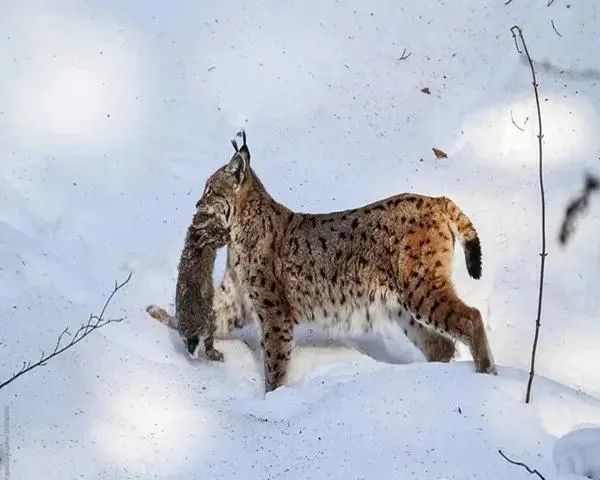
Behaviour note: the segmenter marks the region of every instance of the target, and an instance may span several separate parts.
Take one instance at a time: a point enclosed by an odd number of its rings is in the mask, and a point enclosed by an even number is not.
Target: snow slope
[[[78,347],[0,391],[0,403],[10,406],[12,478],[234,478],[243,470],[249,478],[510,478],[528,478],[527,473],[505,463],[496,452],[498,448],[554,477],[552,454],[555,439],[578,427],[600,425],[600,375],[597,230],[600,202],[596,202],[567,250],[558,248],[556,237],[563,209],[587,169],[599,171],[600,71],[598,64],[600,6],[593,1],[486,2],[314,2],[135,2],[101,1],[51,3],[25,0],[2,3],[0,15],[0,379],[53,345],[59,332],[67,325],[74,329],[102,304],[114,280],[133,272],[133,280],[111,306],[111,316],[127,315],[127,321],[98,332]],[[228,358],[224,365],[188,362],[175,335],[145,316],[144,305],[172,301],[177,261],[187,224],[206,177],[230,157],[229,137],[242,125],[247,129],[255,169],[276,198],[297,210],[328,211],[354,207],[400,191],[452,196],[480,230],[484,253],[484,278],[470,281],[460,260],[455,263],[457,289],[486,316],[493,353],[502,367],[497,378],[475,375],[467,362],[439,365],[407,362],[420,358],[393,328],[381,335],[331,343],[305,329],[295,353],[289,385],[263,398],[261,375],[250,333],[218,344]],[[508,28],[521,24],[539,72],[544,120],[549,252],[543,327],[538,362],[538,376],[532,406],[522,406],[536,304],[539,240],[539,206],[536,170],[536,125],[529,73],[516,52]],[[450,158],[436,161],[430,148],[444,149]],[[413,55],[399,61],[404,48]]]

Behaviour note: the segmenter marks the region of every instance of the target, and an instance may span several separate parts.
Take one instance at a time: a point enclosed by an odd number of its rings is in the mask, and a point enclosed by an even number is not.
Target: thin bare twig
[[[403,61],[409,58],[412,54],[412,52],[407,52],[406,48],[404,48],[402,53],[400,57],[399,56],[398,61]]]
[[[523,53],[521,49],[519,47],[516,34],[514,33],[513,28],[515,28],[516,27],[512,27],[511,30],[513,36],[514,44],[515,42],[515,47],[518,53],[521,54]]]
[[[506,0],[504,4],[505,5],[507,5],[511,3],[513,1],[511,0]]]
[[[524,130],[524,128],[523,128],[518,125],[517,124],[514,119],[512,110],[510,111],[511,119],[511,120],[514,126],[518,129],[523,132]]]
[[[554,1],[555,0],[549,0],[547,4],[547,7],[551,6]]]
[[[555,32],[559,37],[562,37],[562,35],[557,29],[554,23],[553,19],[551,19],[551,25]]]
[[[46,355],[43,351],[38,361],[34,363],[28,362],[23,362],[22,368],[7,380],[0,383],[0,389],[5,387],[24,374],[40,366],[45,366],[47,361],[55,357],[70,348],[74,346],[94,331],[103,327],[111,323],[116,323],[121,322],[125,318],[107,319],[104,318],[106,310],[116,293],[126,285],[132,277],[131,272],[123,283],[115,283],[113,290],[105,302],[99,315],[90,314],[87,323],[81,325],[72,337],[67,327],[60,333],[54,348],[50,354]],[[71,341],[61,346],[64,335],[71,336]]]
[[[600,190],[600,178],[588,173],[585,179],[584,188],[581,194],[570,202],[566,210],[564,219],[560,229],[559,240],[563,247],[567,243],[575,229],[575,225],[579,217],[587,210],[592,193],[594,193]]]
[[[517,41],[517,34],[522,46],[530,67],[537,111],[538,123],[538,149],[539,157],[538,162],[541,203],[541,226],[542,246],[540,256],[541,260],[540,265],[540,274],[536,323],[534,339],[531,358],[531,365],[527,387],[525,403],[530,403],[532,385],[535,372],[535,364],[537,348],[541,323],[545,262],[548,254],[546,250],[546,217],[545,212],[546,208],[543,175],[543,154],[542,149],[543,139],[541,110],[538,91],[538,84],[535,69],[521,30],[520,26],[512,26],[511,31],[519,52]]]
[[[527,470],[528,473],[537,475],[541,480],[546,480],[544,476],[536,469],[532,469],[527,465],[525,463],[519,462],[512,460],[503,453],[502,450],[498,450],[498,453],[508,462],[514,465],[519,466]]]

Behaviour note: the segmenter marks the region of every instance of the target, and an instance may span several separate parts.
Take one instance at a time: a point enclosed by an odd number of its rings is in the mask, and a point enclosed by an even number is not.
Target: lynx
[[[241,149],[233,142],[236,151],[228,164],[216,171],[207,181],[203,195],[198,202],[194,226],[203,237],[216,229],[227,232],[228,259],[226,276],[218,299],[215,294],[215,309],[219,324],[234,326],[242,314],[256,318],[261,327],[266,390],[271,391],[284,383],[292,349],[294,326],[303,321],[318,320],[329,326],[368,330],[372,328],[375,316],[383,314],[403,327],[407,335],[431,361],[449,361],[454,354],[454,339],[463,342],[470,348],[477,373],[495,373],[495,367],[480,312],[459,299],[450,280],[455,238],[460,241],[464,249],[467,271],[476,280],[481,277],[481,247],[475,228],[458,206],[448,198],[408,194],[397,195],[357,209],[325,214],[295,213],[272,198],[250,165],[251,156],[244,135]]]

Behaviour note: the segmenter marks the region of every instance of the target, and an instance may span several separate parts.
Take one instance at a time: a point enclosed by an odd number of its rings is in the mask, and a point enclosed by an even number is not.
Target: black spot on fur
[[[319,240],[321,244],[322,248],[325,251],[323,252],[327,252],[327,243],[325,239],[326,238],[320,237],[319,236]]]

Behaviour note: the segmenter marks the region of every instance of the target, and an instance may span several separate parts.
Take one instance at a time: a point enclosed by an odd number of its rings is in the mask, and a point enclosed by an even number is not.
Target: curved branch
[[[532,469],[527,465],[524,463],[515,461],[506,456],[502,451],[503,450],[498,450],[498,453],[508,462],[514,465],[519,466],[527,470],[528,473],[537,475],[541,480],[546,480],[544,476],[537,470],[536,469]]]
[[[111,323],[120,323],[125,318],[107,319],[104,318],[105,313],[115,294],[125,286],[131,280],[132,274],[131,272],[123,283],[115,282],[114,288],[102,307],[100,315],[90,315],[87,323],[81,325],[72,337],[71,341],[61,346],[64,335],[72,336],[66,327],[59,335],[54,348],[50,354],[45,355],[43,350],[38,361],[34,363],[28,362],[23,362],[22,368],[11,377],[0,384],[0,389],[5,387],[21,376],[38,367],[45,366],[47,361],[59,355],[68,349],[74,346],[93,332]]]

